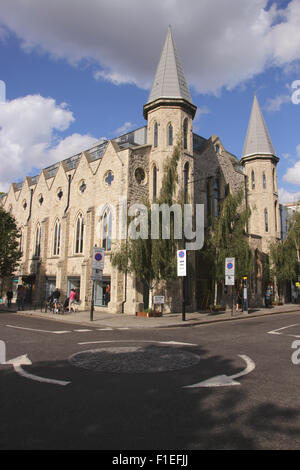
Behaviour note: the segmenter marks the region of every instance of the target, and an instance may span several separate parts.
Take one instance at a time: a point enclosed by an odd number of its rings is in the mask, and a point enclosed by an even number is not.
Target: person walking
[[[240,284],[237,290],[236,299],[236,312],[239,312],[239,308],[242,308],[243,295],[242,294],[242,284]]]
[[[268,285],[265,292],[265,305],[268,309],[271,305],[271,289],[270,285]]]
[[[10,290],[8,290],[6,296],[7,294],[7,307],[10,307],[11,306],[11,302],[13,297],[13,292],[10,288]]]
[[[18,284],[17,295],[17,306],[18,310],[24,310],[24,303],[26,291],[24,286],[20,284],[19,286]]]
[[[76,293],[75,289],[71,289],[70,295],[69,298],[69,312],[71,312],[71,308],[75,313],[76,309],[75,306],[75,302],[77,297],[77,293]]]
[[[53,295],[53,301],[54,313],[58,313],[58,304],[60,296],[60,292],[58,288],[55,288],[57,289],[53,292],[52,297]]]

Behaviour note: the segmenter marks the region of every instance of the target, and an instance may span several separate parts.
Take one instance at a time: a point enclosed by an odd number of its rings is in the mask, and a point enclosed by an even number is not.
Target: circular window
[[[135,171],[135,178],[138,184],[142,184],[145,183],[146,176],[145,173],[144,169],[139,167]]]
[[[57,194],[58,199],[61,200],[63,196],[63,193],[62,188],[59,188]]]
[[[110,187],[112,183],[114,179],[114,177],[113,172],[110,170],[106,172],[104,178],[105,185],[109,187],[109,185]]]
[[[84,193],[87,187],[86,183],[83,179],[79,185],[79,191],[82,195]]]

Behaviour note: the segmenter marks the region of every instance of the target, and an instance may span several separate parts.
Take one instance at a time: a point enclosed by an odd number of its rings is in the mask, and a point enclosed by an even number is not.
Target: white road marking
[[[204,381],[191,385],[182,388],[193,388],[210,387],[233,386],[240,385],[240,382],[233,380],[250,373],[255,369],[255,363],[248,356],[244,355],[239,355],[247,364],[246,368],[242,371],[236,374],[229,376],[225,375],[221,375],[213,377]]]
[[[199,346],[196,344],[179,342],[171,341],[161,341],[141,340],[109,340],[105,341],[99,340],[100,341],[80,342],[77,344],[81,345],[94,344],[109,343],[115,343],[119,342],[126,343],[133,343],[131,342],[138,343],[136,342],[143,343],[155,343],[169,345],[174,345],[193,346]]]
[[[282,327],[278,329],[267,332],[269,334],[277,335],[281,335],[282,334],[281,331],[296,326],[300,325],[300,323],[296,323],[298,324],[287,325],[289,326]],[[300,337],[300,335],[286,334],[284,335],[293,337],[298,338]]]
[[[6,364],[12,364],[16,372],[23,377],[36,381],[40,382],[53,384],[62,386],[66,386],[72,382],[67,381],[63,381],[59,380],[46,378],[37,376],[29,373],[25,371],[24,370],[21,366],[24,365],[31,365],[32,363],[30,359],[29,359],[27,355],[23,355],[10,360],[5,363]]]
[[[113,330],[113,328],[109,327],[105,328],[99,328],[96,330],[101,331]]]
[[[94,330],[86,329],[76,329],[72,331],[77,332],[89,332]]]
[[[47,333],[60,334],[68,333],[71,331],[52,331],[48,330],[34,329],[25,327],[21,327],[12,325],[6,325],[6,327],[18,329],[30,331],[37,332],[43,332]]]

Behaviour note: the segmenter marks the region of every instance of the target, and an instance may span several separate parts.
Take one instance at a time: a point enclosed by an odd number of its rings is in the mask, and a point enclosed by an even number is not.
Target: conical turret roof
[[[178,98],[183,99],[192,104],[192,100],[184,73],[183,68],[179,59],[172,33],[171,27],[169,26],[165,42],[157,68],[151,91],[148,99],[147,104],[161,98]]]
[[[242,157],[243,158],[254,155],[269,155],[276,156],[276,154],[264,120],[256,95],[255,95],[252,107],[249,123],[243,150]]]

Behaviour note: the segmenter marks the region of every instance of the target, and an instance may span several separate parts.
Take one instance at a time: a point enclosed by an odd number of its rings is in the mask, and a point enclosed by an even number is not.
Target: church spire
[[[250,117],[249,123],[243,150],[242,159],[250,156],[265,155],[270,155],[276,158],[276,154],[263,117],[257,98],[255,94]]]
[[[147,103],[144,107],[144,115],[146,119],[147,112],[153,105],[153,103],[159,100],[183,100],[190,109],[193,116],[194,116],[197,108],[193,103],[183,69],[178,54],[173,37],[171,27],[169,24],[167,35],[165,41],[158,64],[152,86]]]
[[[188,87],[184,72],[177,51],[172,33],[171,27],[169,24],[167,35],[157,68],[151,91],[148,99],[148,103],[160,98],[180,98],[192,103],[192,99]]]

